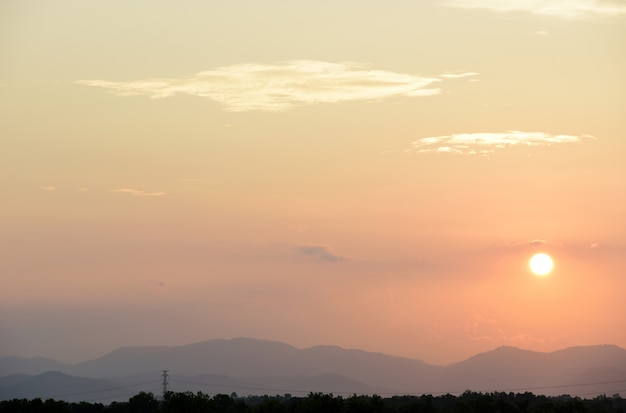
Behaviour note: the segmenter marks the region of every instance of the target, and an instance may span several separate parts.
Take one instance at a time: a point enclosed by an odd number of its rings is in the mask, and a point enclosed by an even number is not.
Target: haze
[[[507,7],[488,0],[440,1],[247,2],[83,1],[31,2],[6,0],[0,5],[0,325],[0,355],[45,356],[68,362],[84,361],[124,345],[178,345],[210,339],[242,336],[283,341],[299,347],[330,344],[421,359],[444,365],[505,344],[543,352],[571,346],[609,343],[626,347],[625,319],[626,261],[626,84],[626,5],[616,0],[509,2]],[[531,274],[528,259],[536,252],[549,253],[555,269],[546,277]]]

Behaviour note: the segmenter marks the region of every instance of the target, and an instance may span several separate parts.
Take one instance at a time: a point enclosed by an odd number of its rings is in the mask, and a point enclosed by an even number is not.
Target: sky
[[[300,348],[327,344],[420,359],[433,364],[447,364],[505,345],[546,352],[577,345],[615,344],[626,348],[626,121],[626,2],[622,0],[431,0],[259,1],[69,0],[45,1],[3,0],[0,9],[0,356],[45,356],[72,363],[91,359],[122,346],[181,345],[217,338],[248,337],[282,341]],[[552,255],[554,270],[542,278],[531,273],[527,262],[537,251]]]

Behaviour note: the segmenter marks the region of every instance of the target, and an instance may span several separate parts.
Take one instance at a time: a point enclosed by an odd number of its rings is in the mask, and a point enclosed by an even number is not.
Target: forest
[[[527,412],[531,413],[584,412],[626,412],[626,400],[618,394],[611,396],[603,395],[588,399],[566,395],[560,396],[547,396],[530,393],[507,393],[503,392],[485,393],[467,391],[460,395],[450,395],[395,396],[386,398],[376,395],[354,395],[347,397],[324,393],[312,393],[304,397],[293,397],[288,394],[280,396],[255,396],[239,397],[234,393],[230,395],[222,394],[211,396],[201,392],[168,392],[162,397],[157,397],[152,393],[140,392],[125,402],[113,402],[109,404],[82,402],[69,402],[51,399],[17,399],[0,401],[0,413],[261,413],[382,413],[471,412],[490,413]]]

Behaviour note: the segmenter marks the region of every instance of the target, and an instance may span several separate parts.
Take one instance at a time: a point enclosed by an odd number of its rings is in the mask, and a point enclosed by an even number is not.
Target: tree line
[[[455,413],[459,412],[478,413],[575,413],[579,412],[592,413],[616,412],[626,413],[626,400],[617,394],[609,397],[604,395],[588,399],[566,395],[560,396],[552,396],[536,395],[530,392],[518,393],[493,392],[489,393],[467,391],[459,396],[448,394],[437,396],[430,395],[414,396],[395,396],[386,398],[376,395],[354,395],[346,397],[323,393],[311,393],[305,397],[293,397],[287,394],[280,396],[257,396],[239,397],[234,393],[230,395],[222,394],[211,396],[201,392],[168,392],[161,398],[157,398],[153,393],[141,392],[124,402],[113,402],[109,404],[82,402],[69,402],[51,399],[17,399],[0,401],[0,413],[432,413]]]

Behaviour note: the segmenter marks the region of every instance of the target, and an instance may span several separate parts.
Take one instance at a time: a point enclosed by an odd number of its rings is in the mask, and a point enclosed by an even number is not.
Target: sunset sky
[[[421,359],[432,364],[447,364],[505,344],[545,352],[570,346],[608,343],[626,347],[626,2],[622,0],[519,0],[263,1],[67,0],[45,1],[2,0],[0,14],[0,356],[46,356],[69,362],[83,361],[128,345],[181,345],[215,338],[250,337],[283,341],[298,347],[329,344]],[[542,278],[531,273],[527,262],[536,251],[551,254],[554,270]]]

